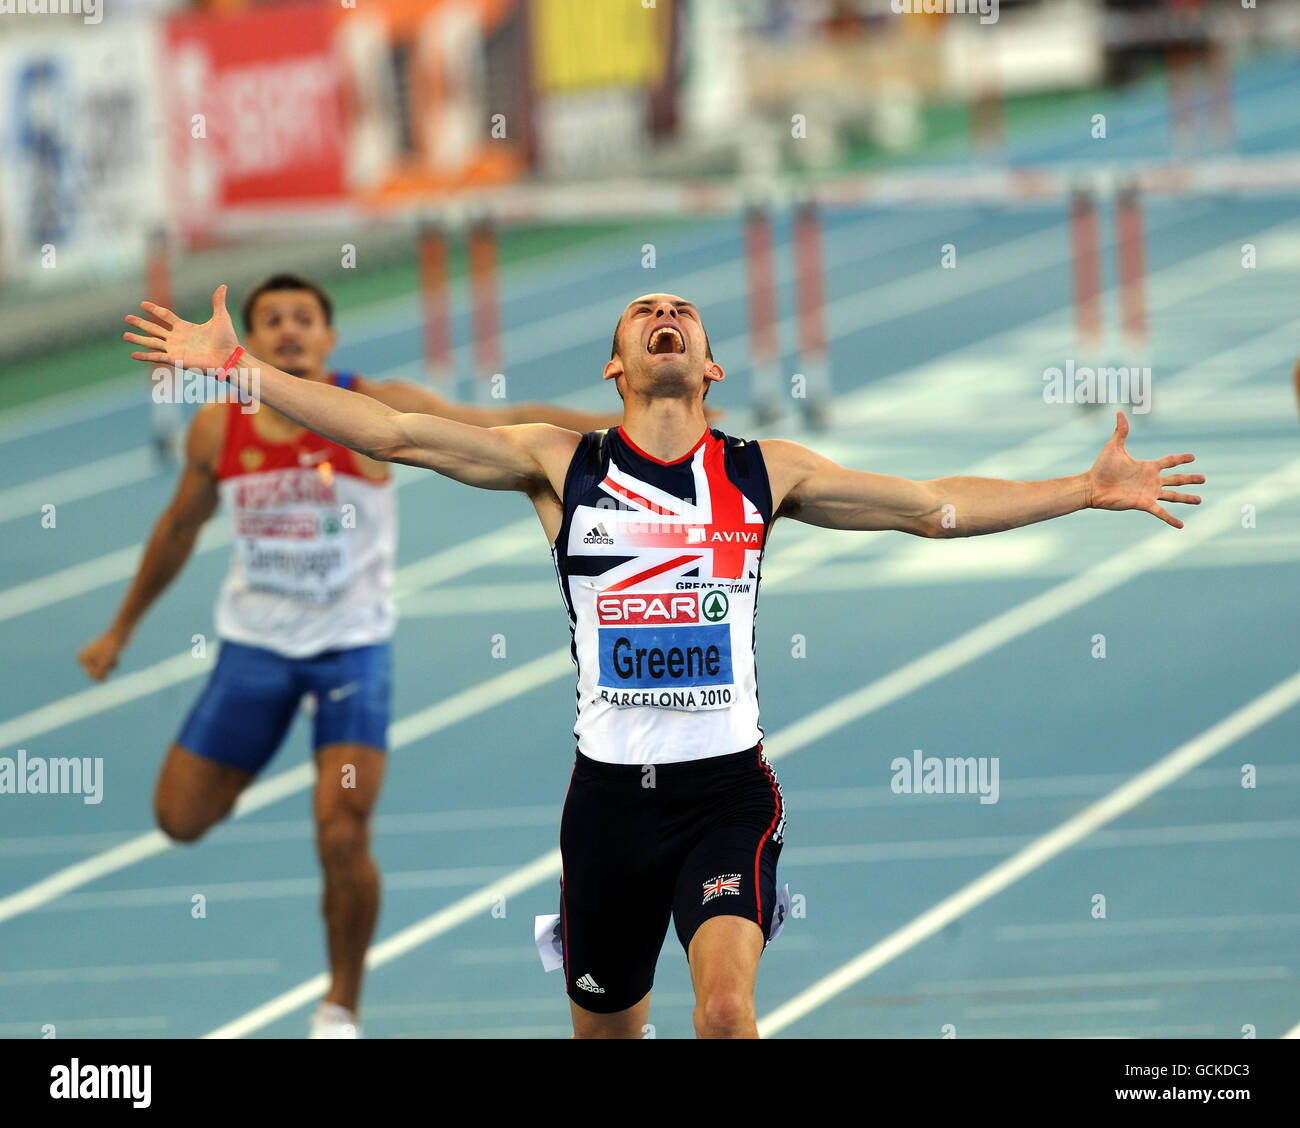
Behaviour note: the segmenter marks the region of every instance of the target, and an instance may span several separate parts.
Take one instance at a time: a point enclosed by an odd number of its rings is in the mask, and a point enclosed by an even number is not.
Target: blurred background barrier
[[[1007,134],[1067,99],[1161,81],[1168,89],[1168,131],[1163,161],[1177,166],[1141,173],[1169,191],[1224,191],[1264,184],[1295,192],[1295,165],[1201,167],[1198,161],[1236,156],[1232,77],[1238,60],[1300,44],[1300,7],[1232,2],[1005,1],[965,15],[912,13],[910,0],[608,0],[374,0],[363,5],[311,2],[163,4],[110,5],[95,24],[78,15],[7,18],[0,48],[0,362],[17,358],[53,326],[66,344],[104,333],[147,278],[153,297],[193,303],[217,276],[239,289],[289,256],[305,270],[327,275],[380,270],[415,258],[415,230],[432,219],[462,227],[487,208],[510,225],[633,221],[647,209],[686,216],[783,198],[826,180],[826,196],[857,204],[977,197],[991,205],[1068,192],[1069,162],[1055,161],[1045,182],[1042,162],[1017,159]],[[848,171],[903,165],[912,170],[908,179],[844,179]]]

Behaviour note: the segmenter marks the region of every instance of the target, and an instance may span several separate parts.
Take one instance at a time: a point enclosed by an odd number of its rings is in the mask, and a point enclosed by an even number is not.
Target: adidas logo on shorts
[[[583,544],[612,546],[615,542],[604,525],[601,523],[589,531],[583,538]]]
[[[575,985],[582,989],[592,993],[605,993],[605,989],[597,985],[589,973],[584,975],[578,979]]]

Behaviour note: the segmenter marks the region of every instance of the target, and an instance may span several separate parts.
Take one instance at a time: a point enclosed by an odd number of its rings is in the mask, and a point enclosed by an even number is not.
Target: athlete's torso
[[[269,649],[290,657],[305,657],[331,650],[375,644],[390,639],[396,621],[391,588],[396,542],[396,510],[392,479],[369,477],[352,451],[306,429],[287,441],[267,440],[256,430],[255,413],[245,413],[238,402],[231,402],[217,475],[220,494],[230,514],[235,550],[216,608],[217,631],[221,638]],[[334,374],[335,384],[351,387],[352,374]]]
[[[663,463],[637,449],[619,429],[584,435],[574,455],[563,491],[563,521],[552,552],[570,618],[578,677],[577,739],[581,753],[606,762],[645,764],[701,759],[751,748],[761,740],[754,654],[754,627],[761,561],[773,503],[760,447],[710,429],[693,451],[674,463]]]

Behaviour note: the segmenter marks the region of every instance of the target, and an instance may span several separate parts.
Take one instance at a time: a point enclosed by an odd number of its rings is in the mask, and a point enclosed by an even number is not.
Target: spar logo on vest
[[[687,591],[640,593],[603,593],[597,596],[599,672],[602,696],[617,705],[652,705],[684,709],[724,707],[731,703],[733,675],[730,623],[726,621],[730,604],[724,592],[714,589],[703,592]]]

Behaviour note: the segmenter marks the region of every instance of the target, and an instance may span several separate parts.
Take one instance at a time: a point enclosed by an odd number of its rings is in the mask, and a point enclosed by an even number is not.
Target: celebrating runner
[[[774,928],[777,861],[785,830],[785,809],[775,775],[763,754],[756,681],[754,622],[763,550],[777,517],[844,530],[896,530],[933,538],[986,535],[1089,508],[1147,511],[1177,529],[1183,526],[1161,503],[1200,503],[1175,487],[1204,482],[1201,474],[1162,473],[1194,460],[1190,453],[1136,461],[1124,448],[1129,426],[1124,414],[1090,470],[1037,483],[966,477],[916,481],[847,469],[795,442],[739,440],[707,426],[703,396],[725,373],[713,357],[697,307],[674,294],[650,294],[630,302],[619,318],[605,375],[624,399],[621,426],[583,434],[545,422],[493,428],[391,407],[324,382],[296,379],[240,345],[219,286],[209,321],[195,325],[152,303],[142,303],[151,319],[128,315],[134,359],[219,370],[277,412],[369,460],[419,465],[480,488],[521,491],[531,499],[552,549],[568,614],[578,681],[575,763],[562,818],[561,940],[575,1037],[640,1037],[648,1017],[654,970],[670,918],[686,952],[695,992],[694,1028],[700,1037],[755,1037],[754,986],[759,958]]]

